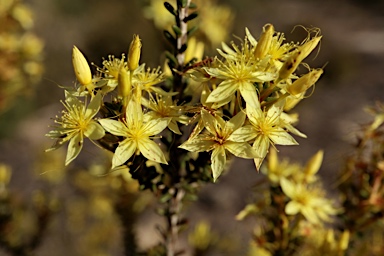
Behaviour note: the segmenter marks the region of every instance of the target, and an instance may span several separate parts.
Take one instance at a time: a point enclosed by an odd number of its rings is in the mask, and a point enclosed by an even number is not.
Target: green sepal
[[[197,16],[198,18],[198,13],[196,12],[194,12],[188,15],[188,16],[183,19],[183,22],[187,23],[188,22],[196,18]]]

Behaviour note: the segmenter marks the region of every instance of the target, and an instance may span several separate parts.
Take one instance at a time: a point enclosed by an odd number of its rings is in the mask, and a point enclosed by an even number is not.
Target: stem
[[[178,36],[176,44],[176,57],[178,64],[177,69],[180,73],[173,73],[174,77],[174,85],[173,87],[176,92],[178,92],[178,95],[176,96],[179,101],[183,98],[183,90],[185,89],[185,85],[183,81],[181,73],[184,71],[185,51],[181,51],[182,47],[187,43],[188,35],[187,36],[188,31],[188,27],[186,22],[184,22],[184,20],[188,15],[188,8],[190,4],[191,0],[188,0],[185,8],[182,7],[178,5],[178,9],[177,26],[180,28],[181,34]]]
[[[187,43],[187,37],[188,27],[186,22],[184,22],[184,20],[188,15],[188,8],[190,4],[191,0],[188,0],[185,8],[180,8],[178,17],[179,24],[178,24],[181,31],[181,35],[177,38],[177,51],[178,49],[177,56],[176,55],[178,62],[179,66],[183,66],[184,64],[185,58],[185,54],[183,51],[181,54],[180,49],[181,49],[183,45]]]
[[[167,252],[167,256],[175,256],[176,254],[176,248],[178,239],[179,227],[179,214],[181,210],[182,206],[182,199],[184,198],[185,192],[183,189],[179,189],[175,191],[175,192],[172,199],[168,202],[168,209],[169,211],[167,215],[167,225],[168,223],[167,232],[166,246]]]

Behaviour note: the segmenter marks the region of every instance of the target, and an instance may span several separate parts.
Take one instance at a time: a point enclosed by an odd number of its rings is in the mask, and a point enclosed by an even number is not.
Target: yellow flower
[[[239,129],[232,134],[232,137],[240,141],[250,141],[254,139],[253,147],[256,151],[260,158],[256,158],[254,161],[257,169],[259,169],[264,159],[268,152],[271,142],[272,144],[287,145],[296,145],[298,144],[295,139],[284,130],[282,126],[282,122],[280,121],[280,117],[282,110],[274,105],[272,105],[268,111],[264,112],[259,108],[255,108],[251,106],[247,105],[246,112],[251,125],[247,125]]]
[[[104,129],[114,135],[125,137],[125,138],[116,149],[112,161],[112,168],[122,165],[136,153],[140,153],[148,159],[159,163],[168,164],[161,149],[155,142],[151,140],[151,137],[157,135],[167,127],[170,119],[166,118],[158,119],[152,119],[145,123],[146,118],[142,111],[142,107],[132,100],[128,104],[126,110],[126,118],[121,121],[118,121],[110,119],[103,119],[99,120],[100,124],[104,127]]]
[[[331,221],[331,215],[335,215],[337,211],[332,204],[331,201],[325,198],[323,191],[321,189],[314,187],[310,187],[304,184],[300,183],[295,183],[287,179],[283,178],[280,182],[281,187],[285,195],[287,195],[291,200],[287,204],[285,209],[286,214],[291,215],[301,214],[310,222],[314,224],[320,224],[325,221],[327,222]]]
[[[218,178],[224,169],[227,160],[226,151],[228,151],[238,157],[250,159],[258,157],[258,155],[247,142],[240,142],[235,139],[231,138],[231,134],[244,124],[245,117],[245,113],[241,112],[226,122],[220,117],[211,115],[208,111],[203,109],[201,113],[201,117],[205,126],[207,133],[200,134],[187,141],[180,146],[179,147],[192,152],[212,151],[211,157],[213,177],[214,181]]]
[[[255,86],[252,84],[255,82],[262,82],[274,80],[276,78],[275,74],[255,70],[254,65],[245,59],[235,60],[228,59],[224,62],[219,60],[219,67],[208,67],[203,69],[211,76],[223,80],[213,92],[208,96],[207,102],[214,102],[225,101],[229,102],[232,96],[238,91],[246,102],[249,105],[255,108],[261,106],[257,95]]]
[[[179,129],[177,123],[178,122],[185,124],[188,123],[188,117],[182,114],[181,107],[177,106],[172,100],[172,96],[163,96],[156,94],[156,100],[152,97],[148,100],[142,97],[142,105],[153,111],[151,111],[146,114],[146,118],[149,120],[163,118],[170,118],[170,121],[167,127],[173,132],[180,135],[182,134]]]
[[[66,142],[69,141],[69,142],[65,164],[67,165],[77,157],[83,146],[83,140],[84,136],[92,140],[97,140],[102,138],[105,133],[101,125],[96,122],[93,118],[99,111],[102,99],[101,93],[96,94],[91,100],[86,108],[85,104],[66,91],[66,98],[63,104],[66,109],[63,113],[61,118],[59,118],[54,122],[60,125],[54,130],[49,132],[46,136],[58,139],[56,143],[49,149],[46,151],[50,151],[56,149],[61,146]]]

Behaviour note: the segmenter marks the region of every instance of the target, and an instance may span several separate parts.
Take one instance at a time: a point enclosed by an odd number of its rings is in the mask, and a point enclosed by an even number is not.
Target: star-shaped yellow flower
[[[227,59],[225,62],[219,61],[219,67],[208,67],[204,70],[211,76],[223,80],[213,92],[208,96],[207,102],[219,102],[221,101],[225,103],[229,102],[232,96],[235,92],[239,91],[242,97],[248,105],[255,107],[259,107],[260,105],[255,86],[252,84],[255,82],[262,82],[275,80],[277,76],[276,74],[256,70],[252,62],[248,61],[244,59],[238,60]]]
[[[212,151],[211,157],[213,177],[214,181],[220,176],[225,167],[227,157],[226,156],[226,150],[238,157],[250,159],[259,157],[255,150],[246,142],[241,142],[231,139],[230,138],[231,134],[244,124],[245,116],[245,112],[240,112],[226,123],[220,116],[214,116],[207,111],[203,109],[201,113],[201,117],[205,126],[207,132],[198,135],[187,141],[180,146],[179,147],[192,152]]]
[[[271,142],[272,144],[287,145],[297,145],[296,140],[283,129],[283,124],[280,120],[280,116],[282,111],[279,107],[272,105],[266,112],[261,110],[261,108],[257,108],[247,105],[246,111],[250,124],[243,127],[239,129],[232,134],[232,138],[238,141],[250,141],[254,139],[253,147],[256,151],[260,158],[255,158],[256,169],[259,169],[264,159],[268,152]]]
[[[143,113],[140,105],[136,102],[132,100],[128,104],[126,110],[126,118],[121,121],[118,121],[110,119],[103,119],[99,120],[100,124],[104,127],[104,129],[114,135],[125,137],[125,138],[116,149],[112,161],[112,169],[123,164],[128,160],[136,153],[140,153],[148,159],[159,163],[168,164],[163,153],[159,146],[151,139],[151,137],[157,135],[167,127],[170,121],[170,118],[151,119],[147,119]]]
[[[63,104],[66,109],[63,113],[61,118],[57,118],[55,123],[59,124],[56,129],[49,132],[46,136],[58,139],[56,143],[49,149],[46,151],[50,151],[56,149],[61,146],[66,142],[69,141],[69,142],[65,164],[67,165],[75,159],[79,154],[83,146],[83,140],[84,136],[92,140],[97,140],[102,138],[105,133],[101,125],[96,122],[93,118],[99,111],[102,99],[101,93],[96,94],[91,100],[87,107],[73,95],[67,92],[66,93],[66,98]]]

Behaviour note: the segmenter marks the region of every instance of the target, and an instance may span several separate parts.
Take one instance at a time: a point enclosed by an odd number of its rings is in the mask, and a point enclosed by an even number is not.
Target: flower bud
[[[254,55],[257,60],[257,58],[261,59],[264,58],[267,54],[270,48],[274,32],[274,28],[272,24],[267,24],[263,26],[263,31],[258,42],[255,50]]]
[[[139,65],[141,50],[142,45],[140,39],[138,35],[134,35],[134,37],[130,45],[129,51],[128,54],[128,61],[127,59],[129,69],[132,71],[136,69]]]
[[[127,71],[124,67],[125,66],[121,65],[118,75],[118,94],[123,98],[129,96],[131,89],[131,85],[129,75]]]
[[[317,36],[308,41],[301,46],[300,45],[299,51],[300,49],[300,54],[299,59],[300,57],[300,62],[306,58],[316,47],[320,41],[322,37],[323,36]]]
[[[281,80],[286,79],[295,71],[298,66],[313,50],[318,44],[322,37],[323,36],[318,36],[314,38],[305,43],[296,49],[288,59],[283,65],[280,70],[279,73],[279,79]]]
[[[91,83],[92,81],[92,74],[88,63],[84,56],[76,46],[73,47],[72,57],[72,61],[75,73],[77,79],[81,85],[87,85]]]
[[[317,82],[323,72],[324,71],[320,68],[321,69],[315,69],[306,74],[298,79],[291,85],[287,87],[287,91],[292,95],[297,95],[303,92],[304,92]]]
[[[304,172],[305,176],[310,179],[317,173],[321,166],[323,160],[323,156],[324,154],[323,150],[319,150],[315,155],[311,157],[311,158],[307,163],[305,167]]]

